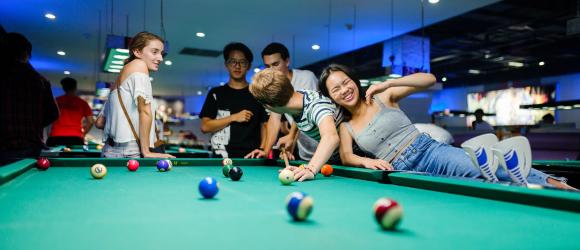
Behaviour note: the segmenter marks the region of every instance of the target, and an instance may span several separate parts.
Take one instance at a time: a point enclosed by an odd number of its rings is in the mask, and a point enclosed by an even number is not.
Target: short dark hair
[[[62,86],[64,91],[66,92],[73,91],[77,89],[77,82],[75,79],[68,77],[64,77],[60,82]]]
[[[281,53],[280,54],[283,60],[287,60],[289,57],[289,52],[287,48],[282,44],[280,43],[274,42],[269,44],[262,50],[261,55],[263,57],[267,55],[272,55],[277,53]]]
[[[223,50],[223,56],[225,61],[229,61],[230,53],[233,51],[238,51],[242,52],[250,64],[251,63],[253,62],[253,55],[251,51],[247,46],[242,43],[238,42],[233,42],[226,45]]]
[[[9,60],[14,61],[19,59],[25,54],[31,57],[32,45],[27,38],[23,35],[19,33],[12,32],[6,34],[2,40],[2,53],[4,53],[8,56]]]

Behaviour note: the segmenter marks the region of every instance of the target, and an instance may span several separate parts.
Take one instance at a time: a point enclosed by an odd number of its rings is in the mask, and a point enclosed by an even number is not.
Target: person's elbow
[[[437,79],[436,79],[435,75],[434,75],[430,73],[423,73],[424,79],[425,77],[426,86],[427,88],[432,86],[436,83]]]
[[[208,126],[208,121],[202,121],[200,125],[200,129],[202,133],[206,134],[212,132],[210,129],[209,124]]]

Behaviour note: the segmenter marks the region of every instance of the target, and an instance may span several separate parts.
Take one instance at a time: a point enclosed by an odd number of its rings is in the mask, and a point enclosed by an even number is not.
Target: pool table
[[[101,156],[101,150],[97,149],[95,145],[88,145],[88,148],[85,150],[83,146],[77,145],[73,145],[69,147],[70,151],[65,151],[66,146],[60,146],[52,147],[47,150],[44,150],[41,154],[41,156],[48,157],[73,158],[97,158]],[[179,152],[179,147],[168,147],[165,152],[179,158],[207,158],[211,156],[211,152],[207,150],[191,148],[184,148],[185,152]]]
[[[35,169],[35,160],[23,160],[0,168],[0,249],[325,249],[498,249],[578,249],[580,245],[576,237],[580,234],[580,193],[546,189],[538,190],[473,181],[442,178],[407,173],[379,171],[335,166],[331,177],[316,176],[316,180],[282,186],[276,177],[282,163],[259,159],[234,159],[234,165],[242,167],[244,173],[242,179],[235,183],[221,174],[221,159],[173,159],[173,171],[160,172],[154,167],[156,159],[139,159],[141,166],[136,172],[128,172],[125,159],[69,158],[51,158],[52,167],[45,171]],[[373,202],[382,197],[389,197],[399,202],[404,210],[403,220],[396,231],[381,230],[373,217]],[[285,210],[285,197],[293,191],[304,191],[314,198],[314,210],[307,221],[293,222]],[[198,181],[207,176],[212,176],[220,182],[220,191],[214,199],[202,199],[198,191]],[[108,167],[108,175],[102,180],[93,179],[89,173],[90,165],[100,162]]]

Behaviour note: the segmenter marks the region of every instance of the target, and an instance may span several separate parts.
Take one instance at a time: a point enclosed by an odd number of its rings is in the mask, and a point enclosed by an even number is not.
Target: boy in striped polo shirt
[[[321,95],[319,92],[310,90],[301,90],[295,91],[289,79],[281,72],[274,69],[268,68],[261,71],[255,75],[249,89],[254,98],[272,112],[291,115],[295,120],[299,130],[308,136],[320,142],[313,156],[307,166],[303,169],[292,167],[296,180],[300,181],[313,179],[315,175],[334,153],[339,143],[339,139],[336,127],[342,120],[342,115],[331,100]]]

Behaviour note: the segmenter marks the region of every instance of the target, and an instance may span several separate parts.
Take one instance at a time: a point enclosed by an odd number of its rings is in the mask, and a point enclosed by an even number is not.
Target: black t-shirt
[[[233,122],[227,127],[213,134],[211,140],[212,147],[217,154],[221,154],[220,151],[226,150],[229,158],[240,158],[260,146],[261,134],[260,135],[262,123],[266,121],[268,116],[264,108],[254,98],[249,91],[248,87],[241,89],[234,89],[227,85],[212,88],[208,94],[200,114],[200,118],[206,117],[213,119],[218,119],[235,114],[243,110],[247,110],[252,111],[253,115],[250,121],[241,123],[237,122]]]

